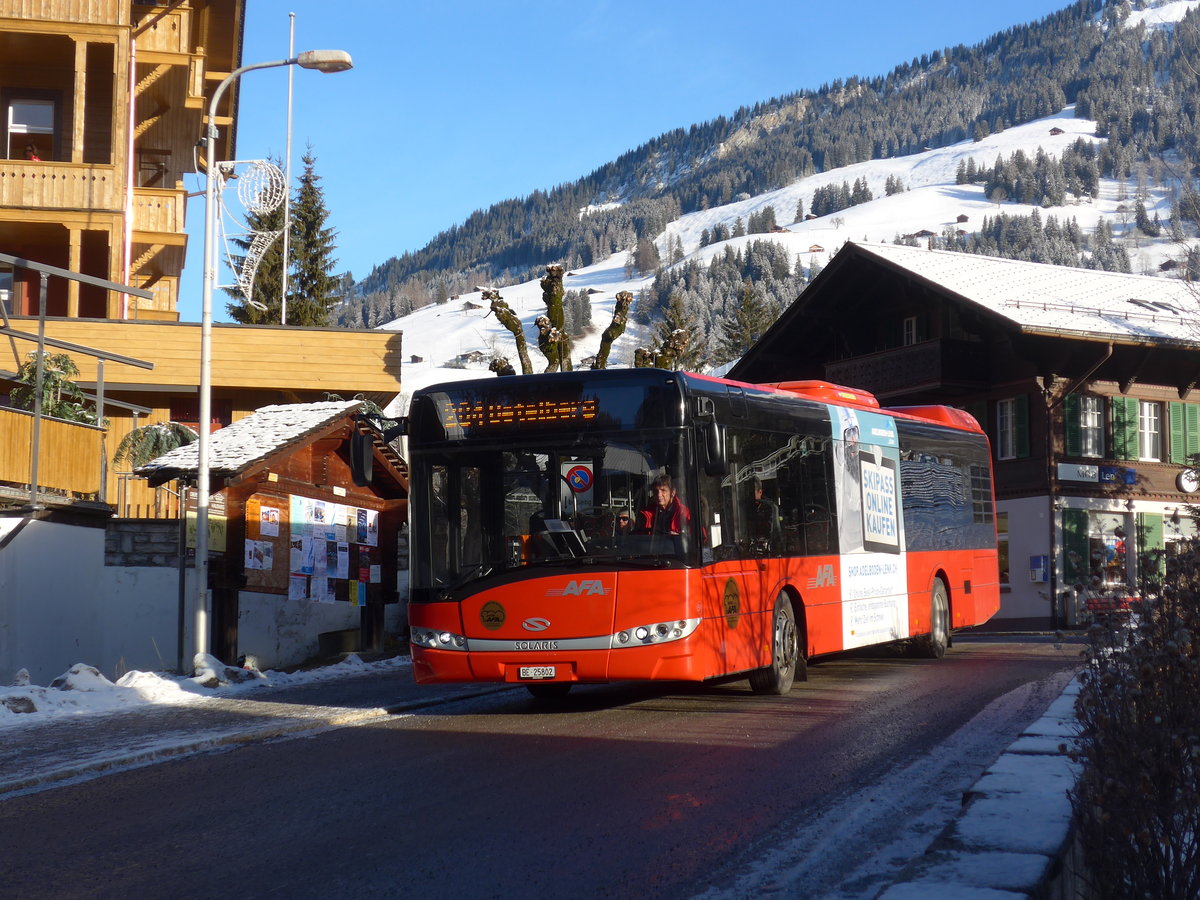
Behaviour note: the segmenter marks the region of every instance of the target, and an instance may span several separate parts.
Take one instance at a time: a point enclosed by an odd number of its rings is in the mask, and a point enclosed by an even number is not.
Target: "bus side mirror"
[[[350,465],[352,481],[357,486],[368,486],[372,483],[373,475],[374,441],[370,434],[354,430],[350,438]]]
[[[724,427],[713,420],[704,427],[704,447],[705,451],[704,470],[707,475],[714,476],[721,476],[728,473],[728,462],[726,448],[726,432]]]

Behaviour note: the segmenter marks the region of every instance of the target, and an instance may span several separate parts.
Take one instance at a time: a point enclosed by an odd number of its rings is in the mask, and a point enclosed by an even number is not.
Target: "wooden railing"
[[[133,231],[139,232],[183,234],[185,230],[186,193],[182,190],[139,187],[134,189],[133,210]]]
[[[825,378],[833,383],[857,387],[883,397],[917,387],[937,384],[982,385],[988,379],[988,360],[983,344],[955,340],[937,339],[830,362],[825,365]]]
[[[149,487],[147,481],[124,471],[115,475],[116,485],[115,496],[110,495],[109,499],[118,518],[136,518],[151,519],[178,518],[180,513],[180,498],[178,481],[173,481],[156,488]]]
[[[98,3],[93,0],[16,0],[5,5],[11,8],[4,13],[10,17],[25,21],[61,21],[85,23],[89,25],[112,25],[116,26],[129,24],[129,3]]]
[[[98,495],[101,475],[103,428],[43,417],[39,436],[38,473],[39,488],[62,492],[74,496],[93,498]],[[34,426],[33,413],[0,407],[0,481],[19,486],[29,486],[32,478],[32,453]]]
[[[157,52],[185,54],[189,52],[191,21],[191,9],[178,6],[169,10],[164,6],[155,7],[150,4],[137,4],[134,11],[140,16],[135,32],[138,53]]]
[[[121,211],[121,181],[116,167],[111,165],[74,164],[67,162],[34,162],[23,160],[0,160],[0,207],[13,207],[29,209],[52,209]]]

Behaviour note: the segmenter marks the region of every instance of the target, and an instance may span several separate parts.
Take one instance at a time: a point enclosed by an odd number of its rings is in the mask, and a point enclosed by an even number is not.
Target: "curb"
[[[1030,724],[963,796],[963,810],[889,888],[878,895],[878,900],[924,900],[930,896],[960,897],[1057,897],[1056,884],[1071,877],[1064,866],[1073,843],[1072,808],[1067,792],[1076,782],[1079,768],[1058,750],[1060,744],[1069,744],[1075,736],[1074,702],[1081,686],[1076,675],[1040,717]],[[1040,781],[1030,785],[1027,775],[1031,764],[1037,769]],[[1045,784],[1052,784],[1061,790],[1046,792]]]

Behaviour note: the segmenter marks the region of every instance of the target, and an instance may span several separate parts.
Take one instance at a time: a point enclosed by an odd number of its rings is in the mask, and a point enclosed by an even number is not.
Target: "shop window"
[[[1064,575],[1068,584],[1072,585],[1090,609],[1103,609],[1106,605],[1127,600],[1131,593],[1130,547],[1127,516],[1119,513],[1090,511],[1078,509],[1065,509],[1062,514],[1064,559],[1063,563]]]

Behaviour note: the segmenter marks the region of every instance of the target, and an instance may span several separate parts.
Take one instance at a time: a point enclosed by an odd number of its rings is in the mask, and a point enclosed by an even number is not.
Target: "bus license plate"
[[[520,666],[518,675],[521,680],[544,680],[556,678],[556,666]]]

